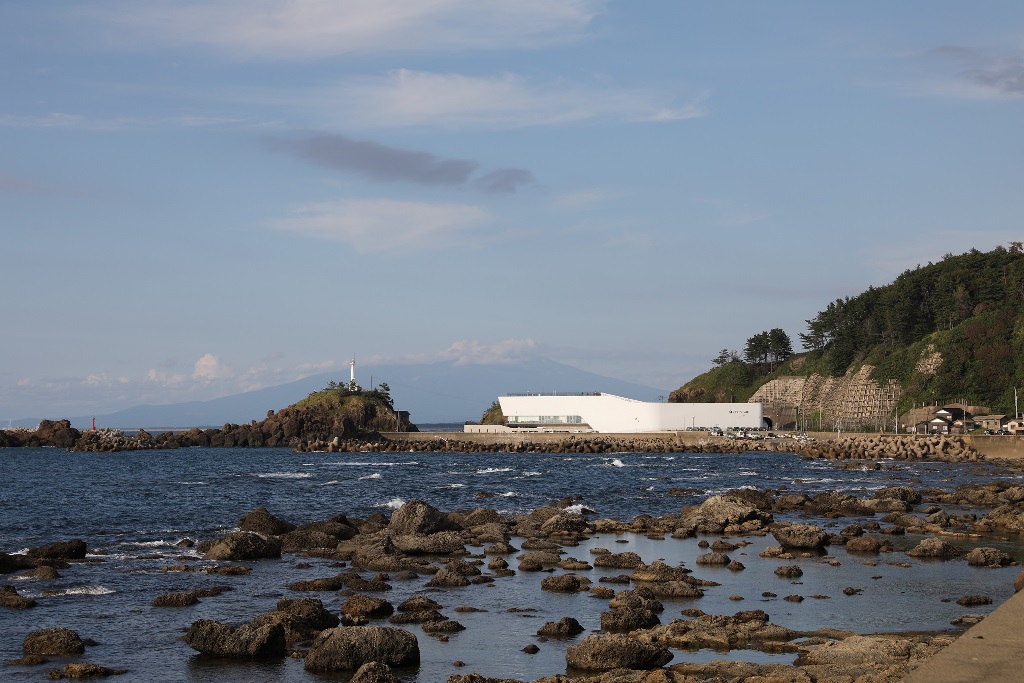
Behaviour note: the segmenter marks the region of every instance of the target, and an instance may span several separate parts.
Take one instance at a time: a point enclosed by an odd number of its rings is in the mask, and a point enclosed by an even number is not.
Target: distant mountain
[[[605,392],[642,400],[654,401],[667,396],[669,391],[623,381],[580,370],[548,359],[536,358],[513,364],[475,365],[450,362],[413,365],[361,365],[357,367],[357,382],[367,388],[387,382],[397,409],[409,411],[411,421],[416,424],[459,423],[469,420],[479,420],[482,414],[498,396],[509,393],[540,392]],[[347,368],[341,371],[314,375],[292,382],[255,391],[208,400],[165,405],[143,405],[96,417],[96,425],[126,429],[139,428],[156,429],[219,426],[229,423],[244,423],[265,418],[268,411],[284,408],[323,388],[331,381],[348,383],[349,373]],[[88,428],[92,416],[71,419],[72,425],[79,428]]]

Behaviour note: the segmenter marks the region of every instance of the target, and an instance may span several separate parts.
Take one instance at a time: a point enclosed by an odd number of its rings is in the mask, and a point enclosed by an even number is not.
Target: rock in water
[[[421,500],[413,499],[403,505],[392,514],[389,530],[395,535],[425,535],[445,531],[460,531],[461,527],[435,508]]]
[[[305,659],[305,670],[317,672],[338,671],[355,671],[364,664],[376,661],[392,667],[417,665],[421,659],[418,642],[414,634],[398,628],[374,626],[340,627],[324,630],[314,641]]]
[[[83,653],[85,649],[84,643],[76,631],[65,628],[46,628],[29,633],[23,643],[23,654],[28,655],[70,655]]]
[[[595,634],[586,637],[581,643],[568,647],[566,654],[566,662],[570,668],[593,671],[602,671],[620,668],[635,669],[651,669],[663,666],[674,657],[667,647],[658,644],[640,641],[621,634]]]
[[[209,547],[205,547],[204,560],[223,561],[236,561],[268,558],[275,559],[281,557],[281,541],[275,538],[252,532],[241,531],[227,535],[213,542]]]
[[[285,628],[281,623],[266,624],[262,623],[248,624],[236,628],[211,620],[201,620],[193,623],[186,633],[183,639],[188,646],[202,653],[215,656],[259,659],[285,656],[286,651]]]

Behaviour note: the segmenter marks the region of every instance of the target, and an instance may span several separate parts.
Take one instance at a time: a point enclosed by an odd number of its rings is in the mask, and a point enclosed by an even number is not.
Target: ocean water
[[[203,658],[179,640],[192,621],[205,618],[239,624],[273,608],[281,597],[313,596],[337,612],[345,598],[333,593],[294,593],[286,587],[296,580],[332,576],[341,570],[325,560],[286,555],[282,560],[247,562],[253,573],[238,577],[166,572],[160,568],[185,561],[201,565],[194,551],[173,546],[182,538],[205,540],[233,531],[240,517],[259,505],[296,524],[343,514],[359,519],[375,512],[386,513],[416,497],[446,512],[488,506],[510,517],[572,495],[601,518],[631,519],[640,514],[661,515],[736,487],[779,488],[812,494],[839,489],[864,498],[880,488],[897,484],[950,489],[961,483],[1020,478],[985,466],[886,462],[882,470],[843,469],[829,462],[805,460],[791,454],[616,454],[607,456],[566,454],[294,453],[286,449],[192,449],[107,454],[68,453],[58,449],[0,449],[5,478],[0,488],[0,551],[8,552],[79,537],[89,545],[89,561],[63,569],[57,581],[1,578],[40,603],[28,611],[0,609],[0,660],[20,658],[23,638],[38,627],[67,626],[98,642],[80,659],[131,672],[121,680],[174,681],[292,681],[347,680],[347,675],[324,676],[305,673],[300,660],[244,662]],[[605,534],[568,549],[566,555],[589,561],[591,548],[638,552],[648,564],[657,559],[694,568],[696,576],[721,582],[700,599],[665,601],[664,624],[692,606],[717,615],[763,608],[775,623],[800,631],[832,626],[864,633],[951,629],[950,620],[967,612],[986,613],[1010,596],[1019,568],[979,569],[960,561],[919,561],[902,554],[920,540],[919,536],[892,537],[898,551],[869,558],[830,548],[836,567],[821,558],[765,560],[757,555],[774,537],[750,537],[751,545],[729,554],[748,568],[741,572],[695,566],[699,539],[676,540]],[[394,589],[382,595],[395,605],[413,594],[428,594],[444,606],[443,613],[468,627],[444,643],[409,625],[421,646],[421,666],[399,672],[404,682],[437,683],[453,673],[468,672],[527,680],[565,671],[565,647],[579,640],[538,642],[534,632],[546,622],[573,615],[589,630],[597,630],[606,602],[586,594],[560,594],[539,590],[544,573],[522,573],[485,585],[439,590],[426,588],[427,577],[390,581]],[[185,608],[155,608],[149,603],[161,594],[229,584],[233,590]],[[790,663],[795,656],[739,651],[728,653],[679,651],[673,661],[702,661],[724,657]],[[956,539],[962,545],[996,545],[1024,561],[1024,549],[1016,538]],[[0,667],[0,680],[41,680],[45,675],[39,667]],[[992,596],[995,605],[963,609],[954,600],[969,593]],[[795,582],[772,573],[783,564],[799,564],[805,574]],[[580,573],[592,580],[629,571],[596,569]],[[813,520],[835,530],[860,519]],[[521,648],[538,643],[541,652],[529,656]],[[795,593],[807,598],[799,604],[781,599]],[[864,590],[859,596],[843,595],[847,586]],[[669,495],[670,489],[693,489],[689,495]],[[455,613],[464,604],[485,611]],[[49,668],[70,660],[55,658]]]

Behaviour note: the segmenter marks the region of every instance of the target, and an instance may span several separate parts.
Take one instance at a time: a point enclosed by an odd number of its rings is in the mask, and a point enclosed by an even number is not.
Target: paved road
[[[921,665],[902,681],[906,683],[1018,683],[1024,680],[1024,591],[1016,594],[990,614],[982,621],[968,630],[949,646]]]

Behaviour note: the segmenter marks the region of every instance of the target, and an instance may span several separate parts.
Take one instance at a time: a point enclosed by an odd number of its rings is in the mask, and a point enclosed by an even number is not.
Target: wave
[[[575,504],[564,508],[563,512],[571,513],[575,513],[582,514],[586,512],[592,512],[590,509],[581,504]]]
[[[210,482],[202,481],[178,481],[176,482],[170,482],[178,485],[208,485]]]
[[[610,461],[607,461],[604,463],[608,466],[617,467],[621,468],[626,466],[620,459],[616,458]]]
[[[445,486],[444,488],[455,489],[461,488],[465,488],[466,486],[465,484],[459,483],[453,483]]]
[[[405,504],[405,501],[400,498],[395,497],[391,499],[381,506],[386,507],[390,509],[397,510]]]
[[[343,483],[339,480],[329,480],[329,481],[321,483],[320,486],[328,486],[337,485]]]
[[[514,497],[518,497],[520,494],[516,492],[510,492],[512,491],[500,494],[497,494],[498,497],[504,497],[509,498]]]
[[[543,472],[531,471],[525,471],[521,473],[521,477],[525,477],[542,476]]]
[[[379,480],[383,478],[380,473],[374,473],[369,475],[363,476],[358,478],[358,480]]]
[[[505,468],[500,468],[488,467],[476,471],[476,474],[487,474],[498,473],[511,472],[513,468],[509,467]]]
[[[90,585],[86,586],[50,591],[45,592],[47,597],[73,596],[76,595],[107,595],[117,592],[103,586],[96,586]]]
[[[354,466],[371,467],[391,467],[408,465],[413,466],[421,464],[417,461],[392,462],[380,461],[376,461],[372,462],[366,461],[339,461],[335,462],[323,463],[324,465],[342,467]]]
[[[285,472],[271,472],[269,473],[255,473],[255,476],[262,479],[300,479],[311,478],[315,475],[311,473]]]

